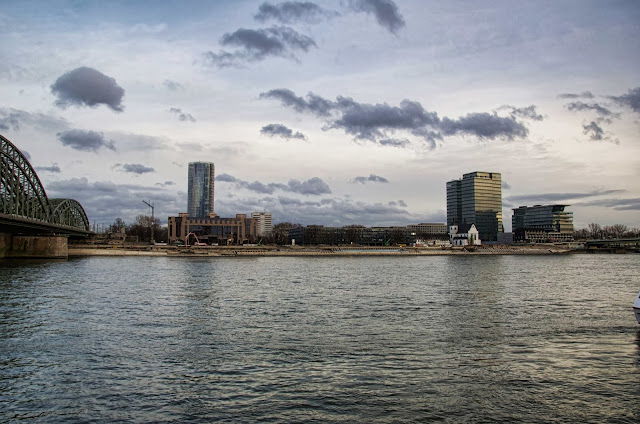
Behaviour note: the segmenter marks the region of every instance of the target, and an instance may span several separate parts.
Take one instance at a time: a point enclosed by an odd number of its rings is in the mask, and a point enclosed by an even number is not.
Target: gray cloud
[[[90,221],[102,223],[108,225],[114,222],[116,218],[123,218],[127,224],[133,223],[137,215],[149,214],[149,208],[142,203],[140,199],[149,199],[156,204],[155,213],[162,221],[168,216],[173,216],[180,212],[184,211],[186,203],[186,193],[178,192],[173,189],[166,189],[154,186],[150,187],[130,184],[118,184],[108,181],[91,182],[85,178],[73,178],[65,181],[55,181],[45,185],[46,193],[53,198],[73,198],[80,202],[85,210]]]
[[[259,12],[253,17],[258,21],[263,22],[270,20],[275,20],[284,24],[288,24],[297,21],[303,21],[315,23],[321,20],[339,16],[338,12],[325,9],[312,2],[288,1],[276,4],[272,4],[265,2],[259,8]]]
[[[507,182],[503,180],[502,183],[502,188],[506,190],[510,190],[511,189],[511,185],[507,183]]]
[[[228,174],[216,175],[216,181],[234,183],[237,187],[244,188],[248,190],[263,194],[272,194],[277,190],[296,193],[306,195],[312,195],[331,194],[331,189],[321,178],[314,177],[306,181],[302,181],[291,179],[287,184],[277,183],[264,183],[257,181],[249,182],[238,179]]]
[[[567,93],[558,95],[559,98],[565,99],[569,99],[586,98],[591,99],[595,97],[590,91],[583,91],[585,92],[579,94],[571,93]]]
[[[205,59],[208,63],[220,67],[237,66],[239,63],[261,61],[269,57],[281,57],[296,60],[295,51],[307,52],[312,47],[316,47],[316,43],[311,37],[301,34],[289,27],[272,27],[258,30],[240,28],[232,33],[225,33],[219,43],[224,46],[234,46],[240,49],[232,53],[221,51],[220,53],[206,52]]]
[[[190,114],[183,112],[181,108],[173,108],[173,107],[169,109],[169,112],[173,113],[177,116],[180,121],[185,121],[196,122],[196,119]]]
[[[620,96],[610,96],[610,98],[620,105],[631,109],[635,112],[640,112],[640,86],[632,89],[628,90],[627,94]]]
[[[96,107],[103,104],[118,112],[123,112],[122,100],[125,92],[124,89],[117,84],[114,78],[109,77],[92,68],[86,67],[79,67],[60,76],[51,87],[51,92],[57,96],[56,106],[65,107],[69,105]]]
[[[149,167],[139,164],[124,164],[122,165],[118,164],[115,166],[120,167],[121,167],[124,172],[132,173],[140,175],[140,174],[149,173],[155,172],[154,168]]]
[[[322,117],[329,116],[331,111],[335,107],[334,103],[319,96],[313,93],[308,93],[306,99],[296,96],[293,91],[286,89],[274,89],[267,92],[259,94],[261,99],[275,99],[280,100],[283,105],[288,106],[301,113],[304,112],[309,112]]]
[[[504,105],[500,109],[509,110],[513,117],[518,117],[538,121],[542,121],[545,117],[542,115],[537,113],[535,104],[530,106],[517,108],[513,106]]]
[[[399,12],[397,6],[393,0],[351,0],[349,3],[349,7],[356,12],[362,12],[374,15],[378,23],[392,33],[396,33],[396,31],[405,26],[405,20]]]
[[[61,170],[57,163],[55,163],[48,167],[35,167],[35,170],[41,172],[61,173]]]
[[[389,182],[386,178],[372,174],[370,174],[369,177],[360,176],[356,177],[351,181],[354,183],[359,183],[364,184],[367,182],[387,183]]]
[[[289,180],[288,184],[290,191],[301,194],[306,195],[316,195],[327,194],[331,193],[331,189],[323,180],[318,177],[314,177],[306,181],[300,181],[293,179]]]
[[[475,136],[481,139],[489,139],[504,138],[510,140],[517,138],[525,138],[528,134],[527,128],[513,117],[501,117],[495,114],[483,113],[471,113],[456,120],[452,120],[447,117],[443,118],[441,126],[442,130],[445,135],[462,134]]]
[[[359,103],[350,98],[338,96],[335,102],[323,98],[311,92],[305,98],[297,96],[289,89],[274,89],[260,94],[260,99],[274,99],[300,113],[307,112],[327,119],[327,123],[323,130],[334,129],[341,129],[354,136],[356,140],[367,140],[381,145],[403,147],[410,144],[410,140],[389,136],[397,131],[406,131],[427,143],[430,148],[434,148],[437,141],[442,141],[444,136],[459,135],[471,135],[481,139],[494,140],[500,138],[510,140],[517,138],[525,138],[528,134],[528,129],[512,115],[506,117],[485,113],[471,113],[457,119],[439,118],[438,113],[425,110],[419,102],[404,99],[399,106],[391,106],[387,104],[369,104]]]
[[[0,129],[5,130],[10,130],[18,131],[25,127],[30,127],[46,131],[57,131],[67,129],[69,125],[66,120],[53,116],[40,113],[33,113],[22,110],[4,107],[0,107]]]
[[[411,142],[407,139],[382,138],[384,139],[380,139],[376,140],[377,143],[383,146],[400,147],[406,147]]]
[[[613,189],[611,190],[594,190],[582,193],[571,192],[567,193],[552,193],[532,194],[508,196],[504,198],[507,204],[515,205],[516,203],[521,204],[543,204],[574,200],[613,194],[622,193],[626,190],[618,189]]]
[[[224,173],[225,174],[216,175],[215,178],[216,181],[227,182],[235,182],[239,181],[238,179],[228,174]]]
[[[57,133],[57,137],[63,145],[68,146],[76,150],[91,152],[96,152],[102,147],[116,151],[113,140],[105,140],[103,133],[93,131],[74,129],[63,132]]]
[[[619,139],[613,138],[608,134],[606,134],[602,127],[598,125],[595,121],[592,121],[588,124],[583,124],[583,132],[585,135],[589,135],[590,139],[594,141],[607,141],[611,142],[615,144],[619,144]]]
[[[184,88],[181,84],[175,81],[169,80],[168,79],[163,82],[164,87],[172,91],[183,90]]]
[[[265,126],[260,130],[261,134],[273,137],[274,136],[278,136],[287,139],[298,139],[305,140],[308,138],[303,134],[296,131],[295,133],[289,128],[284,125],[280,124],[270,124]]]
[[[237,196],[231,197],[220,197],[216,199],[216,211],[223,216],[232,216],[240,211],[270,210],[273,214],[274,223],[281,222],[291,222],[305,225],[316,224],[328,226],[342,226],[356,224],[371,226],[407,225],[411,223],[428,222],[446,222],[446,212],[441,210],[433,213],[412,214],[406,210],[406,203],[401,200],[387,202],[371,203],[353,200],[350,196],[334,198],[323,198],[318,200],[300,199],[287,196],[252,196],[245,198]]]
[[[617,211],[636,210],[640,210],[640,198],[628,198],[626,199],[608,199],[594,200],[585,202],[581,202],[574,204],[577,206],[595,206],[612,208]]]
[[[567,109],[571,111],[579,111],[592,110],[604,117],[610,117],[619,118],[619,114],[614,113],[607,108],[599,104],[595,103],[588,104],[583,102],[577,101],[578,102],[573,102],[566,105]]]

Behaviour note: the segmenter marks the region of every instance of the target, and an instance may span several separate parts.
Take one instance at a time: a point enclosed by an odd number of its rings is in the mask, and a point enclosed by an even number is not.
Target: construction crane
[[[141,201],[151,208],[152,215],[151,216],[151,224],[150,222],[151,231],[150,244],[155,244],[154,237],[154,204],[143,200]]]

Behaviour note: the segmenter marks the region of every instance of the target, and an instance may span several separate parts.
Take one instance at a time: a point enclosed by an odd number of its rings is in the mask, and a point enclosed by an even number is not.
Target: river
[[[371,422],[640,422],[640,329],[630,308],[640,289],[640,255],[603,255],[384,257],[273,257],[239,258],[91,257],[60,261],[0,261],[0,422],[195,422],[311,422],[334,423]]]

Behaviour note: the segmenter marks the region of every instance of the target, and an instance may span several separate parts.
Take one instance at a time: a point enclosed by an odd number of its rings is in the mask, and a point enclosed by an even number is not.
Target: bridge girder
[[[74,199],[49,199],[39,178],[28,160],[17,147],[0,134],[0,214],[7,216],[13,216],[23,219],[33,220],[51,224],[54,231],[56,227],[63,227],[72,228],[86,233],[90,232],[89,222],[83,207]]]
[[[48,221],[49,217],[50,207],[48,198],[40,180],[27,159],[8,139],[0,135],[0,152],[1,158],[0,165],[1,169],[0,178],[0,213],[12,214],[33,219]]]
[[[51,211],[50,222],[54,224],[62,225],[90,231],[90,225],[88,219],[84,210],[80,203],[73,199],[50,199]]]

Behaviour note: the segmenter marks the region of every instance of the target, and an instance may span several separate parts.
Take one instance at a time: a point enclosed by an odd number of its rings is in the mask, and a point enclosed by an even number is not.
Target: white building
[[[257,235],[260,237],[264,236],[272,231],[272,212],[253,212],[251,217],[256,220],[256,227]]]
[[[451,244],[455,246],[466,246],[481,245],[481,241],[479,237],[479,233],[474,223],[470,225],[466,224],[462,225],[451,225],[449,228],[449,233]]]

